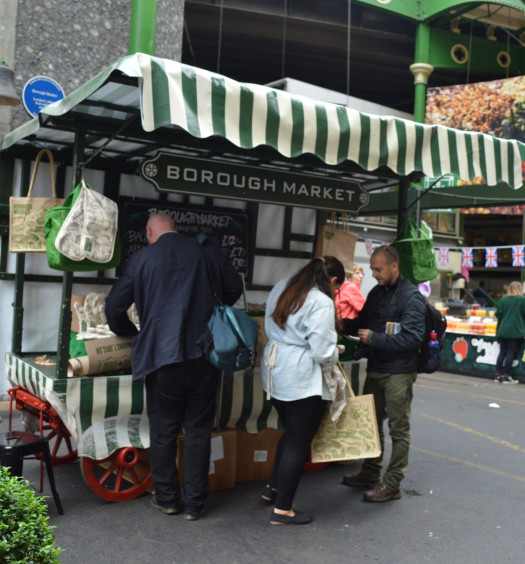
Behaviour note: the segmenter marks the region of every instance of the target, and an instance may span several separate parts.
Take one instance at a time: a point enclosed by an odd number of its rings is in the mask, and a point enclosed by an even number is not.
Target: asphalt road
[[[295,507],[315,516],[314,523],[300,527],[276,527],[269,525],[269,509],[258,501],[263,482],[240,483],[234,489],[210,493],[207,513],[199,521],[187,522],[180,516],[167,516],[149,506],[149,495],[123,503],[108,503],[97,497],[83,481],[78,463],[55,468],[55,476],[66,515],[58,516],[51,497],[48,501],[50,522],[54,527],[58,546],[64,549],[61,561],[66,564],[105,563],[133,561],[148,564],[190,563],[195,564],[262,564],[278,562],[309,564],[350,562],[355,563],[521,563],[525,561],[525,542],[523,534],[523,501],[525,494],[525,439],[523,431],[525,408],[525,385],[500,385],[486,379],[437,373],[418,377],[414,395],[412,423],[412,449],[408,472],[402,486],[403,499],[380,504],[362,502],[362,491],[340,484],[343,473],[357,471],[359,462],[347,467],[333,465],[321,471],[304,474],[296,499]],[[24,466],[24,475],[30,479],[38,481],[38,464],[29,460]],[[5,431],[7,411],[3,411],[0,429]],[[47,482],[43,493],[51,495]]]

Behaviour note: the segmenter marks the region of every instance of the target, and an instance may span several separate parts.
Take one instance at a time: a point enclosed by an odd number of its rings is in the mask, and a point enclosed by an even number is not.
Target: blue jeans
[[[399,490],[401,482],[405,475],[408,464],[410,441],[410,417],[413,385],[417,377],[417,371],[397,374],[388,374],[382,378],[373,378],[367,376],[363,390],[363,394],[373,394],[382,452],[380,456],[374,459],[366,459],[362,466],[360,474],[365,478],[372,482],[380,481],[389,489],[395,491]],[[381,471],[383,463],[384,441],[384,433],[383,424],[387,417],[392,445],[392,452],[388,466],[381,480]]]

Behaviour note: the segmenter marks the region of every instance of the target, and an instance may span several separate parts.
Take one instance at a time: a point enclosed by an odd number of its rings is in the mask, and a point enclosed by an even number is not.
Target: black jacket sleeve
[[[203,244],[203,250],[207,253],[212,272],[213,282],[222,302],[231,306],[237,301],[242,294],[243,290],[243,285],[241,277],[233,267],[228,259],[223,254],[218,246],[208,241]]]

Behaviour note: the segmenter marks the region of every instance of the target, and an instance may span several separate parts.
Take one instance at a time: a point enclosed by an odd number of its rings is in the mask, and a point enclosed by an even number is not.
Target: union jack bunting
[[[463,248],[462,251],[462,267],[471,268],[473,268],[473,249],[471,248]]]
[[[448,266],[449,264],[449,248],[440,247],[439,249],[438,262],[439,266]]]
[[[525,259],[524,246],[522,245],[514,245],[516,246],[512,246],[512,265],[514,266],[521,267],[525,266]]]
[[[373,243],[371,239],[365,239],[366,250],[369,257],[372,254],[373,250]]]
[[[485,267],[497,267],[498,265],[497,248],[495,247],[487,247],[486,250],[486,258]]]

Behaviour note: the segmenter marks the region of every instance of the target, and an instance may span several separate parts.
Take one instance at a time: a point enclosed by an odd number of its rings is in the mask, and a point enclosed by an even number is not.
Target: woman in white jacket
[[[331,366],[337,363],[338,357],[334,292],[345,279],[344,267],[337,258],[328,256],[312,260],[293,277],[279,281],[269,295],[266,307],[265,330],[269,339],[264,352],[261,372],[263,387],[278,413],[285,430],[278,446],[272,477],[262,496],[264,501],[276,504],[269,519],[272,525],[303,524],[311,522],[311,516],[294,511],[292,506],[295,493],[309,453],[310,445],[322,418],[327,400],[332,399],[322,373],[322,366]]]

